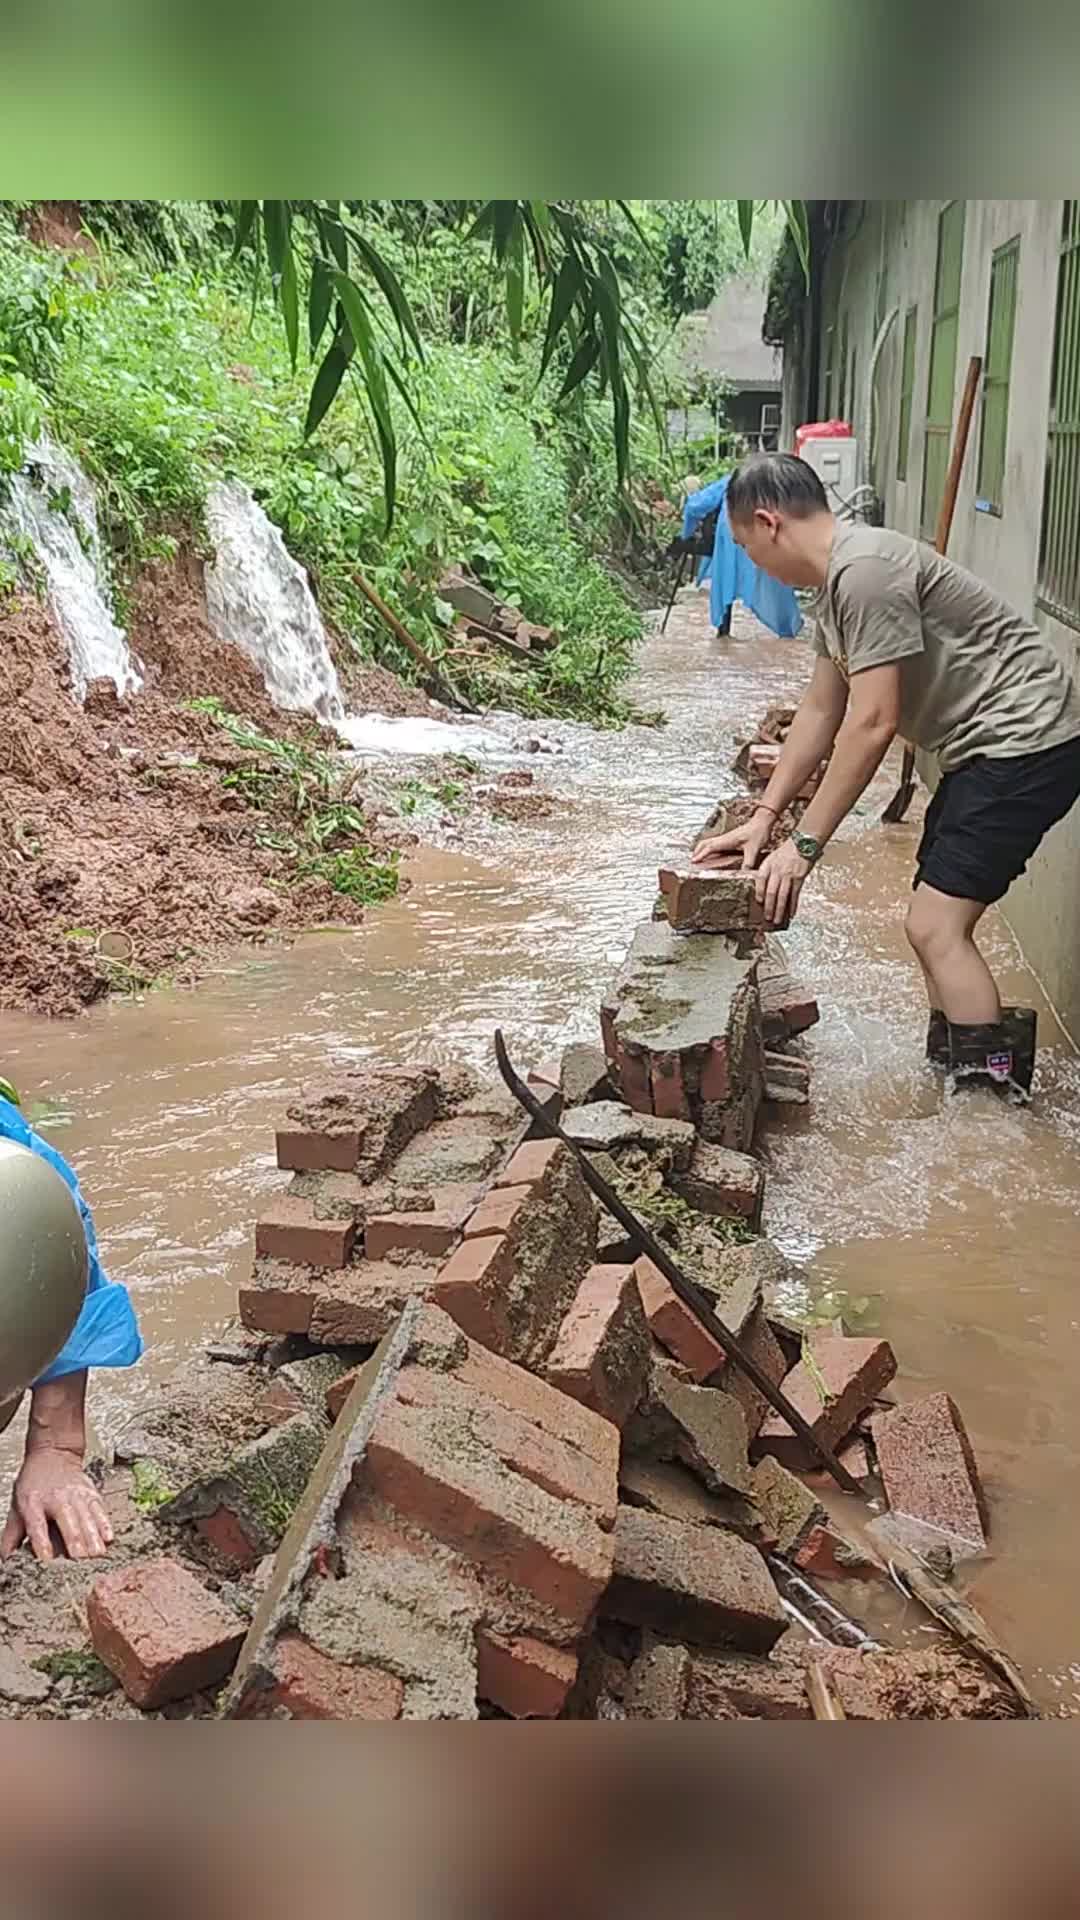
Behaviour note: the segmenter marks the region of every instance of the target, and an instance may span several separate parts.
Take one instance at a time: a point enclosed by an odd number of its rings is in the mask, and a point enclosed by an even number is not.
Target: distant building
[[[1080,663],[1080,200],[809,202],[811,255],[810,291],[789,240],[782,245],[770,282],[764,332],[784,352],[781,445],[790,447],[799,422],[837,417],[850,421],[859,443],[859,480],[872,484],[883,502],[885,524],[932,541],[946,480],[951,443],[970,357],[982,356],[982,373],[948,551],[1037,622],[1074,673]],[[1074,1036],[1080,1040],[1080,815],[1055,831],[1008,901],[1009,916],[1028,956]]]
[[[704,313],[687,316],[681,331],[681,356],[686,373],[714,374],[724,381],[727,389],[722,405],[722,418],[731,431],[743,437],[752,448],[773,449],[779,444],[781,389],[781,355],[775,347],[765,345],[761,336],[766,292],[760,280],[739,275],[729,280]],[[690,408],[685,437],[695,438],[713,430],[713,414],[706,408]],[[684,437],[684,417],[681,410],[671,417],[672,434]]]

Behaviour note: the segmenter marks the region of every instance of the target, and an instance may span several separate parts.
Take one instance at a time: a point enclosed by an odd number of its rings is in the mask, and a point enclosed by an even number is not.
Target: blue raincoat
[[[700,562],[697,581],[700,585],[711,575],[710,615],[713,623],[719,629],[735,600],[741,600],[763,624],[780,637],[794,637],[801,630],[802,618],[794,592],[755,566],[733,538],[724,503],[730,476],[726,476],[688,497],[684,507],[682,534],[689,539],[700,522],[719,506],[713,557]]]
[[[144,1348],[130,1298],[124,1285],[109,1281],[102,1271],[93,1223],[74,1172],[60,1154],[29,1126],[17,1108],[0,1096],[0,1136],[29,1148],[57,1170],[77,1201],[85,1230],[89,1260],[87,1293],[77,1323],[59,1356],[34,1384],[38,1385],[89,1368],[132,1366],[140,1357]]]

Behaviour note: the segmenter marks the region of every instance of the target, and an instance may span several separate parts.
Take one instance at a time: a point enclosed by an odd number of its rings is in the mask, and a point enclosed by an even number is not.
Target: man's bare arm
[[[848,702],[848,683],[828,659],[818,657],[807,691],[799,705],[776,767],[760,803],[781,814],[799,792],[806,781],[832,749],[843,721]]]
[[[897,663],[867,669],[852,677],[850,704],[836,737],[832,758],[819,790],[807,808],[800,823],[801,832],[823,843],[827,841],[868,785],[898,731],[900,714],[901,670]]]
[[[14,1487],[11,1510],[0,1541],[0,1557],[14,1552],[26,1537],[39,1560],[54,1559],[49,1525],[55,1526],[71,1558],[86,1558],[103,1554],[113,1537],[113,1529],[99,1492],[84,1473],[86,1371],[80,1371],[33,1389],[24,1460]]]

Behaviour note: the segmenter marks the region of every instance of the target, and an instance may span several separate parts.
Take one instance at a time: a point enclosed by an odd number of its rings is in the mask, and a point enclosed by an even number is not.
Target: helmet
[[[7,1424],[23,1391],[57,1357],[76,1324],[85,1296],[88,1272],[88,1253],[84,1228],[75,1197],[53,1165],[21,1144],[0,1138],[0,1431]]]

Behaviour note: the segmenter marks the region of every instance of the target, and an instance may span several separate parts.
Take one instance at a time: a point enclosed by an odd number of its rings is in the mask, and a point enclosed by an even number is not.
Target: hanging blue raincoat
[[[89,1260],[87,1293],[78,1320],[61,1353],[35,1384],[39,1385],[89,1368],[130,1367],[141,1357],[143,1346],[130,1296],[122,1284],[109,1281],[102,1271],[94,1227],[75,1174],[63,1157],[29,1126],[15,1106],[0,1097],[0,1136],[31,1149],[56,1169],[77,1201],[85,1230]]]
[[[714,625],[719,629],[735,600],[741,600],[765,626],[780,637],[794,637],[801,630],[802,618],[794,592],[755,566],[733,538],[724,504],[730,476],[726,476],[688,497],[684,507],[682,536],[689,539],[700,522],[719,506],[713,557],[701,561],[698,574],[699,585],[711,576],[710,616]]]

